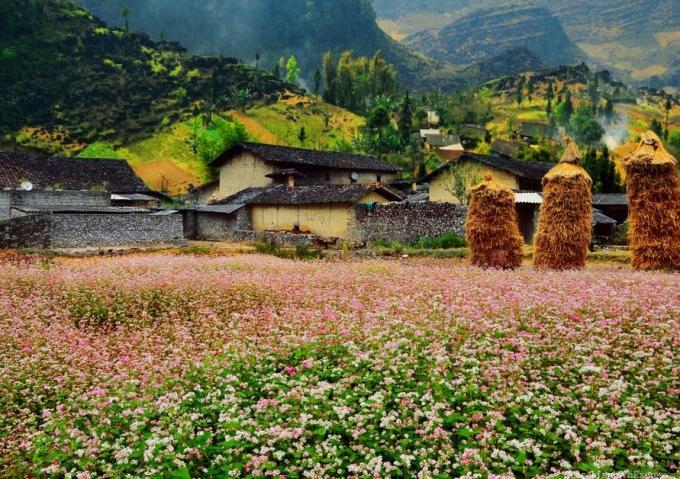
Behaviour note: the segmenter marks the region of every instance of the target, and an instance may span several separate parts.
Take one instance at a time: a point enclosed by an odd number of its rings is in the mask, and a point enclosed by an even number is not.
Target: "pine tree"
[[[607,120],[611,122],[611,119],[612,121],[614,115],[613,104],[610,98],[607,98],[604,110],[604,115]]]
[[[563,107],[562,111],[563,117],[563,124],[567,124],[571,117],[574,112],[574,107],[572,102],[571,91],[567,90]]]
[[[298,135],[298,139],[300,143],[300,146],[304,146],[304,143],[307,138],[307,135],[304,126],[302,126],[299,131]]]
[[[331,52],[325,52],[322,59],[323,65],[324,83],[323,100],[331,104],[336,104],[337,100],[337,72],[335,60]]]
[[[410,91],[407,90],[402,103],[400,112],[399,123],[399,130],[401,134],[402,138],[404,142],[408,142],[411,132],[413,125],[413,106],[410,95]]]
[[[321,73],[319,69],[317,68],[314,74],[314,94],[318,96],[320,90],[321,78]]]

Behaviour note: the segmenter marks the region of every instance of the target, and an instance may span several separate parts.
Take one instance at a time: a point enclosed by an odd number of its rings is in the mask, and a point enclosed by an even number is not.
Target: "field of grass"
[[[453,477],[525,478],[672,477],[678,470],[680,405],[676,353],[680,320],[676,274],[639,273],[607,266],[581,272],[489,271],[441,259],[396,260],[300,261],[259,255],[229,256],[160,253],[111,258],[63,259],[0,254],[0,476],[87,479],[115,477],[200,478],[402,478],[443,479]]]
[[[351,141],[364,122],[363,118],[341,108],[321,102],[309,97],[299,97],[295,96],[266,107],[256,108],[247,110],[247,116],[276,137],[280,142],[289,146],[303,147],[315,149],[333,148],[338,142]],[[298,138],[301,127],[305,127],[306,139],[302,145]]]

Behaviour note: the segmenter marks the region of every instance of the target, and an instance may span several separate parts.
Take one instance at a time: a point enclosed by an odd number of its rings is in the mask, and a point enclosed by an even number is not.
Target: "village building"
[[[423,147],[426,151],[434,153],[444,162],[452,161],[460,158],[465,151],[460,139],[457,135],[445,134],[426,134],[423,140]]]
[[[476,147],[481,143],[490,141],[490,136],[489,132],[484,125],[472,124],[461,124],[456,129],[456,134],[460,137],[462,145],[467,149],[472,149]]]
[[[233,195],[245,189],[256,187],[264,188],[288,183],[290,176],[295,176],[297,185],[328,184],[342,185],[383,183],[387,184],[396,179],[401,169],[372,156],[340,152],[319,151],[281,146],[251,143],[239,143],[212,162],[211,166],[219,169],[219,188],[217,196],[223,198]]]
[[[549,140],[554,139],[557,135],[557,129],[550,125],[542,123],[530,122],[522,122],[518,131],[517,134],[518,139],[530,144],[535,144],[543,140]]]
[[[149,189],[124,160],[56,157],[38,157],[24,154],[0,152],[0,247],[70,248],[114,246],[156,243],[174,243],[183,241],[181,215],[162,214],[157,208],[167,197]]]
[[[524,161],[500,156],[476,154],[465,152],[457,161],[446,163],[420,180],[420,183],[429,183],[430,201],[454,203],[458,201],[451,192],[455,181],[456,170],[460,171],[468,177],[483,178],[487,175],[491,175],[493,180],[515,191],[541,191],[541,181],[543,177],[554,165],[549,163]]]

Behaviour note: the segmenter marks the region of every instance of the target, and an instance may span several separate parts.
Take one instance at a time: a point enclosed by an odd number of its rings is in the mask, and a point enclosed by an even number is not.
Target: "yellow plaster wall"
[[[343,238],[347,236],[348,227],[352,213],[352,205],[344,204],[317,204],[313,205],[256,205],[252,207],[252,223],[254,231],[293,231],[295,223],[299,225],[301,231],[324,237],[336,237]],[[366,203],[370,202],[385,203],[389,202],[387,199],[375,192],[371,192],[360,200],[359,203]]]
[[[388,173],[366,172],[358,171],[357,173],[359,177],[356,183],[361,184],[367,184],[376,183],[378,180],[379,175],[382,183],[388,183],[397,178],[397,175],[393,173]],[[351,171],[345,170],[331,170],[330,175],[330,183],[337,184],[348,184],[352,183],[350,177]]]
[[[257,231],[292,231],[295,224],[299,224],[300,230],[324,237],[346,237],[350,216],[350,206],[345,204],[329,204],[327,205],[307,205],[253,206],[252,211],[252,219],[253,229]]]
[[[519,190],[519,185],[518,178],[514,175],[508,172],[486,165],[478,163],[465,162],[467,170],[470,174],[474,174],[481,180],[486,174],[490,174],[494,180],[514,190]],[[453,176],[450,171],[446,171],[435,177],[430,183],[430,201],[435,202],[457,203],[458,202],[454,197],[449,190],[453,184],[454,180]]]
[[[251,153],[247,152],[243,152],[239,155],[235,156],[221,167],[220,171],[219,192],[219,197],[222,198],[229,196],[251,187],[264,187],[272,185],[273,181],[265,176],[274,171],[273,166],[267,163]]]

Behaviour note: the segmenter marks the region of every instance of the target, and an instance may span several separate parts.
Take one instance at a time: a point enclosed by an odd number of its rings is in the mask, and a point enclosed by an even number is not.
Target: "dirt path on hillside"
[[[135,173],[143,179],[147,185],[158,191],[166,189],[169,194],[174,195],[186,193],[189,185],[197,186],[201,184],[202,180],[196,175],[175,164],[171,159],[162,159],[156,161],[132,166]]]
[[[284,143],[275,135],[255,120],[235,110],[232,110],[227,113],[232,117],[242,123],[250,134],[256,137],[263,143],[278,145],[284,145]]]

